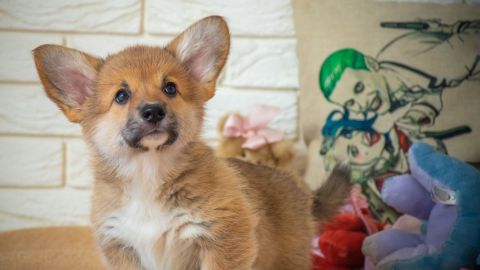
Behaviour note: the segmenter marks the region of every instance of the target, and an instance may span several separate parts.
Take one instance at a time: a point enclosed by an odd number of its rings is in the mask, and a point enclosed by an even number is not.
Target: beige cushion
[[[90,269],[88,270],[104,269],[100,262],[100,257],[96,249],[94,240],[90,228],[86,227],[50,227],[46,228],[41,228],[20,230],[0,233],[0,269],[18,270],[23,269],[27,270],[36,269],[62,270],[66,269],[73,270],[79,270]]]
[[[378,184],[387,176],[408,171],[406,155],[409,145],[417,141],[427,142],[454,156],[470,162],[480,162],[480,120],[480,102],[479,23],[463,23],[467,21],[480,20],[480,8],[466,5],[449,5],[346,0],[293,0],[301,85],[300,110],[302,133],[310,153],[306,181],[315,188],[338,160],[347,160],[352,164],[354,180],[362,184],[365,190],[378,198]],[[392,24],[382,27],[381,22],[414,22],[410,24]],[[442,24],[426,20],[438,17]],[[406,26],[424,30],[399,29]]]

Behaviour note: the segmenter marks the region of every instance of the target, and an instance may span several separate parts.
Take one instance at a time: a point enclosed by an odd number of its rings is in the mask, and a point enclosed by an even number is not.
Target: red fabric
[[[364,256],[361,249],[364,240],[368,235],[364,222],[355,213],[340,213],[335,216],[329,221],[319,225],[323,232],[317,240],[319,252],[312,254],[313,265],[312,270],[347,270],[364,266]],[[368,210],[365,210],[369,222],[379,230],[383,230],[383,225],[375,221],[369,215]]]
[[[327,259],[337,265],[352,267],[358,267],[363,265],[364,261],[364,256],[361,251],[363,241],[367,235],[366,233],[359,231],[354,231],[335,230],[324,232],[319,240],[320,249]]]
[[[327,261],[323,258],[319,256],[313,255],[312,256],[312,270],[350,270],[350,267],[336,265],[332,263]]]
[[[410,142],[408,136],[404,133],[395,125],[394,127],[397,134],[400,146],[403,152],[403,153],[407,153],[411,143]]]
[[[362,245],[365,238],[369,235],[383,229],[383,225],[372,218],[368,208],[368,202],[366,198],[362,193],[360,185],[354,185],[349,195],[341,209],[341,213],[337,214],[327,222],[319,224],[319,231],[323,233],[314,239],[312,249],[312,269],[317,270],[323,269],[326,270],[346,270],[354,268],[361,268],[364,264],[364,256],[361,251]]]

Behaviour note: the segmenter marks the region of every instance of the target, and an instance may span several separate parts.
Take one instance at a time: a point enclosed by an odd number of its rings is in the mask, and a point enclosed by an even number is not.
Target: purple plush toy
[[[474,168],[458,160],[436,152],[429,145],[419,143],[413,145],[409,151],[409,162],[411,173],[390,178],[385,182],[382,192],[383,200],[400,212],[413,216],[421,220],[419,233],[414,233],[405,229],[403,225],[393,227],[368,237],[364,242],[362,250],[367,257],[367,269],[424,270],[432,269],[439,270],[457,270],[463,268],[472,269],[477,265],[480,252],[480,172]]]

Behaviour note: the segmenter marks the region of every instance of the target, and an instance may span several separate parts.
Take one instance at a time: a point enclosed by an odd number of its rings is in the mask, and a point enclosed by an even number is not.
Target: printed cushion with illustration
[[[362,185],[363,191],[369,199],[371,211],[380,220],[391,224],[398,215],[381,201],[379,193],[383,180],[390,176],[408,172],[407,153],[410,145],[418,141],[429,143],[437,149],[468,162],[480,162],[480,122],[478,118],[480,111],[480,7],[464,5],[451,5],[344,0],[293,0],[301,85],[300,107],[302,134],[309,148],[309,164],[305,180],[315,188],[338,160],[348,160],[353,169],[353,181]]]

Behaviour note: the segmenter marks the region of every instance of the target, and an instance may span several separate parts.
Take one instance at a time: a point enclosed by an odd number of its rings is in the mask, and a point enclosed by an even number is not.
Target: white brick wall
[[[225,16],[229,23],[233,34],[231,56],[219,83],[218,94],[208,105],[204,136],[210,143],[215,144],[217,119],[228,111],[248,112],[254,102],[276,105],[283,109],[273,125],[286,131],[292,139],[298,137],[297,112],[298,65],[295,53],[295,36],[289,0],[213,0],[209,1],[185,0],[60,0],[41,1],[21,0],[0,0],[0,230],[59,224],[87,224],[92,178],[88,168],[85,146],[80,135],[80,129],[67,121],[58,109],[45,96],[38,81],[30,51],[40,44],[51,43],[67,45],[100,56],[117,51],[126,46],[137,44],[162,45],[191,23],[205,16],[216,14]],[[407,2],[465,3],[476,4],[479,0],[401,0]]]

